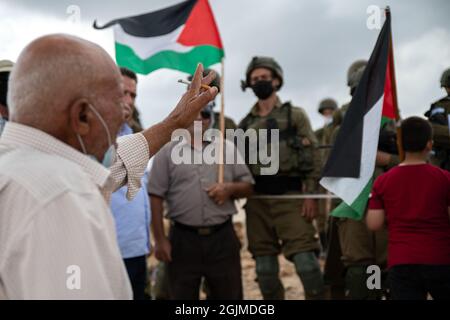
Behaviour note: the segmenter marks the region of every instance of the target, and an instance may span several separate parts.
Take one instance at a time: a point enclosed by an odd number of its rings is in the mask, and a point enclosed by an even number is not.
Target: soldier
[[[327,254],[324,269],[324,280],[329,290],[329,297],[332,299],[337,299],[341,300],[346,298],[345,289],[345,267],[341,260],[342,254],[339,237],[338,226],[340,219],[330,216],[328,223],[328,235],[327,233],[328,243]],[[343,120],[343,118],[351,102],[346,102],[340,109],[334,110],[332,123],[324,128],[323,137],[323,144],[332,146],[336,137],[339,128]],[[359,79],[362,75],[362,73],[367,62],[366,60],[356,60],[349,68],[347,72],[347,84],[350,89],[350,95],[353,96],[355,90]],[[328,159],[331,148],[327,148],[323,150],[323,159]],[[331,203],[331,209],[335,208],[340,204],[340,200],[333,200]]]
[[[212,128],[216,129],[220,129],[220,112],[214,112],[212,122],[213,120]],[[235,130],[237,127],[234,121],[230,118],[226,116],[224,118],[225,126],[225,130],[227,129],[231,129]],[[220,86],[221,80],[220,76],[216,71],[216,77],[211,84],[211,86],[216,86],[219,90],[219,94],[221,89]],[[215,101],[211,101],[209,104],[212,109],[214,108],[216,104]],[[211,70],[212,69],[205,69],[203,74],[207,75]],[[188,78],[189,82],[193,79],[191,74]]]
[[[7,97],[8,83],[9,75],[13,67],[13,62],[6,60],[1,60],[0,63],[0,136],[5,124],[8,119],[9,114],[7,104]]]
[[[323,147],[327,145],[327,136],[326,134],[334,124],[333,119],[334,121],[334,114],[338,109],[337,104],[335,100],[331,98],[326,98],[319,103],[318,112],[322,115],[324,119],[324,126],[315,131],[315,134],[319,143],[319,146]]]
[[[362,300],[365,299],[375,299],[381,297],[382,292],[375,290],[369,290],[366,284],[368,275],[366,271],[369,265],[378,265],[382,270],[386,268],[387,248],[387,232],[386,228],[373,232],[369,231],[364,220],[357,220],[341,218],[337,220],[340,249],[342,253],[341,259],[345,269],[345,279],[346,295],[348,299]],[[376,177],[399,163],[397,154],[395,135],[395,123],[387,123],[381,129],[374,176]],[[350,92],[353,95],[362,76],[366,64],[361,61],[356,61],[350,68],[348,74],[348,84],[351,88]],[[349,105],[348,103],[341,108],[342,120]],[[332,141],[336,138],[339,125],[334,130]]]
[[[433,154],[431,158],[431,163],[449,171],[450,169],[450,145],[449,126],[450,104],[450,68],[443,72],[440,83],[442,88],[446,90],[447,95],[439,100],[433,103],[430,108],[425,114],[431,123],[433,128]]]
[[[325,138],[325,132],[329,131],[332,126],[333,114],[338,108],[335,100],[330,98],[326,98],[319,103],[318,112],[324,117],[324,126],[314,132],[318,141],[320,150],[319,151],[321,163],[321,169],[326,162],[329,152],[329,142]],[[318,201],[318,215],[315,222],[321,245],[322,250],[321,255],[324,258],[327,246],[327,223],[330,206],[328,200],[323,199]],[[319,187],[319,193],[325,193],[326,191],[323,187]]]
[[[311,128],[308,117],[303,109],[292,106],[290,102],[282,103],[277,94],[283,83],[283,73],[281,67],[272,57],[254,57],[248,66],[246,73],[246,79],[242,81],[242,90],[251,87],[258,100],[246,117],[240,122],[239,127],[244,130],[279,129],[279,172],[275,175],[261,175],[260,164],[252,164],[247,162],[256,182],[255,189],[257,194],[315,193],[319,169],[318,153],[316,148],[317,140]],[[279,277],[278,255],[282,252],[289,261],[293,262],[304,287],[306,299],[319,299],[323,297],[324,288],[321,270],[314,251],[319,249],[312,223],[317,211],[317,201],[313,199],[297,200],[275,199],[254,199],[250,198],[246,205],[248,248],[255,260],[257,280],[264,299],[284,299],[284,289]]]

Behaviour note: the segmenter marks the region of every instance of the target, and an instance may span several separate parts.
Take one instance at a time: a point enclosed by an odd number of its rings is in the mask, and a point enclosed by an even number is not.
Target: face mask
[[[108,128],[105,121],[95,108],[90,105],[89,106],[92,111],[98,118],[102,124],[105,130],[107,135],[108,143],[109,147],[105,153],[102,160],[101,164],[107,168],[108,168],[115,162],[116,154],[116,150],[115,146],[112,142],[111,136]],[[98,160],[95,156],[88,154],[83,142],[79,134],[77,134],[77,137],[80,143],[82,149],[84,153],[94,160],[98,161]]]
[[[261,80],[259,81],[258,81],[251,87],[254,93],[259,99],[264,100],[266,99],[273,93],[274,89],[272,85],[272,80]]]
[[[329,116],[324,116],[324,125],[326,126],[332,123],[333,119],[333,116],[331,115]]]

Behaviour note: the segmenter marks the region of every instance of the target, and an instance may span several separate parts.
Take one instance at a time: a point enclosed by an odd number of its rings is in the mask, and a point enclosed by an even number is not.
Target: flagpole
[[[220,84],[221,104],[219,121],[220,123],[220,130],[221,134],[220,135],[219,158],[220,159],[218,167],[218,183],[223,183],[224,181],[224,140],[225,130],[224,107],[224,80],[225,76],[224,71],[224,57],[222,57],[221,62],[221,73]]]
[[[398,106],[396,80],[394,62],[394,50],[392,38],[392,27],[390,31],[389,44],[390,48],[389,49],[389,59],[391,63],[389,65],[391,76],[391,82],[394,102],[395,108],[396,125],[397,143],[400,161],[403,161],[405,156],[404,153],[402,141],[401,127],[399,123],[400,119],[400,114]],[[391,11],[388,5],[385,9],[385,15],[391,17]],[[392,19],[391,22],[392,24]]]

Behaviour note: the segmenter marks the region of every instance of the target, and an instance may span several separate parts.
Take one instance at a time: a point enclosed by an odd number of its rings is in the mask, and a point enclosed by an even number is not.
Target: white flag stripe
[[[193,46],[185,46],[176,42],[182,31],[185,25],[182,25],[172,32],[165,35],[154,37],[138,37],[127,34],[119,24],[114,25],[114,32],[115,42],[125,45],[133,49],[137,56],[143,60],[144,60],[155,54],[164,50],[172,50],[178,52],[187,52],[193,49]]]
[[[370,180],[373,174],[375,168],[376,152],[377,152],[382,110],[384,98],[383,94],[376,103],[364,117],[363,130],[360,176],[359,178],[347,178],[325,177],[319,181],[322,186],[336,195],[349,205],[353,203]]]

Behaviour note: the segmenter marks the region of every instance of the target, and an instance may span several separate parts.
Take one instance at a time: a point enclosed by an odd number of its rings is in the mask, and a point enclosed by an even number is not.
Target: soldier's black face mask
[[[272,80],[260,80],[251,86],[251,87],[254,93],[259,99],[264,100],[268,98],[274,91],[275,90],[272,84]]]

